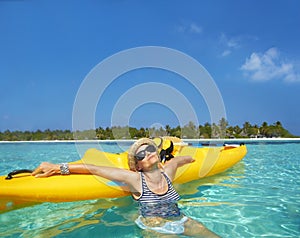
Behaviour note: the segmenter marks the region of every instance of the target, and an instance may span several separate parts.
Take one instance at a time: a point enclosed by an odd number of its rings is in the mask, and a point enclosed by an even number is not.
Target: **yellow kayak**
[[[62,202],[84,200],[103,198],[115,198],[130,195],[123,184],[112,181],[93,175],[59,175],[46,178],[36,178],[27,173],[13,175],[11,179],[6,179],[8,176],[0,176],[0,211],[6,210],[13,206],[27,202],[37,203],[42,202]],[[188,164],[178,169],[175,178],[174,183],[184,183],[223,172],[237,163],[246,155],[247,151],[245,144],[237,146],[207,147],[200,148],[188,146],[177,146],[175,156],[186,155],[190,155],[195,159],[194,163]],[[72,163],[82,163],[116,167],[128,169],[127,160],[127,152],[117,154],[104,152],[94,149],[88,149],[82,159]]]

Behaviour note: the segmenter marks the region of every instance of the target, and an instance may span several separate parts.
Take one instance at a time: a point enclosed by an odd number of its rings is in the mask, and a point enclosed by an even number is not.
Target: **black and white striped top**
[[[143,217],[169,217],[180,216],[180,211],[178,207],[177,202],[180,198],[179,194],[175,190],[170,180],[167,175],[163,171],[162,174],[167,182],[168,188],[167,192],[163,194],[157,194],[151,191],[147,185],[143,172],[140,172],[141,176],[142,186],[142,193],[140,197],[136,200],[139,202],[140,212]]]

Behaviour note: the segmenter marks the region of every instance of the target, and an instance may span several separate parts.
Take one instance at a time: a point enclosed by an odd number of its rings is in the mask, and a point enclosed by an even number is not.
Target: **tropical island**
[[[99,127],[95,129],[81,131],[61,130],[52,130],[48,129],[43,131],[39,130],[33,131],[14,131],[6,130],[2,132],[0,130],[0,141],[29,141],[52,140],[103,140],[126,139],[135,139],[143,137],[174,136],[184,139],[186,138],[191,139],[233,139],[256,138],[297,138],[298,136],[293,135],[282,126],[281,122],[278,121],[272,124],[264,122],[259,126],[255,124],[253,125],[249,122],[245,122],[242,127],[237,125],[233,126],[229,125],[226,119],[222,118],[218,124],[214,123],[211,124],[207,122],[203,125],[196,125],[192,122],[190,122],[186,125],[182,127],[178,126],[173,128],[168,125],[158,128],[137,128],[126,126],[125,127],[117,126],[103,128]]]

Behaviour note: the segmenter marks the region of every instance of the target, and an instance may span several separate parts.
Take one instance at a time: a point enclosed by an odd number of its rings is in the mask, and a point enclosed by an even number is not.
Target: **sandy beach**
[[[234,139],[181,139],[184,141],[196,142],[205,143],[216,143],[220,144],[225,142],[228,143],[250,143],[248,144],[255,143],[266,143],[270,142],[274,143],[278,142],[279,143],[284,143],[293,142],[298,143],[300,142],[300,138],[238,138]],[[112,142],[132,142],[136,140],[134,139],[126,139],[121,140],[48,140],[26,141],[0,141],[0,143],[91,143]]]

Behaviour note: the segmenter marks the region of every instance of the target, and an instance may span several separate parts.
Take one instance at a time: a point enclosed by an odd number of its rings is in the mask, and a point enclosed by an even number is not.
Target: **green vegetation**
[[[178,126],[172,129],[168,124],[163,128],[142,128],[138,129],[131,127],[110,127],[105,128],[100,127],[95,130],[89,130],[72,132],[69,130],[56,130],[52,131],[48,129],[44,131],[38,130],[33,132],[27,131],[12,131],[7,130],[3,132],[0,132],[0,141],[27,141],[50,140],[93,140],[100,139],[98,140],[113,139],[134,139],[143,137],[170,136],[175,136],[181,138],[197,139],[221,138],[291,138],[296,137],[283,128],[281,122],[277,121],[276,123],[269,125],[264,121],[261,126],[256,125],[252,125],[248,122],[244,122],[243,127],[235,126],[229,126],[228,122],[223,117],[218,124],[212,123],[214,124],[207,123],[197,126],[192,122],[190,122],[183,127]]]

